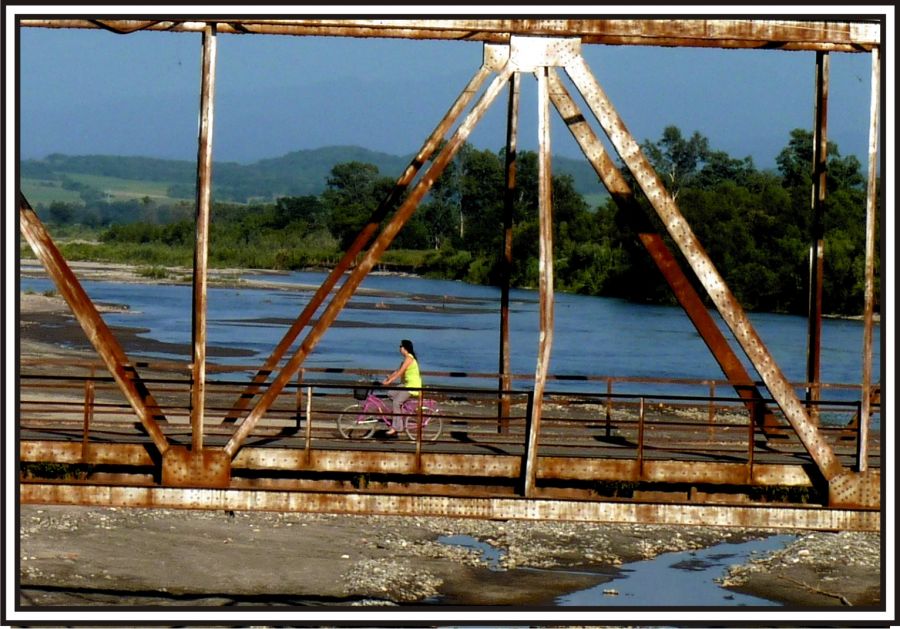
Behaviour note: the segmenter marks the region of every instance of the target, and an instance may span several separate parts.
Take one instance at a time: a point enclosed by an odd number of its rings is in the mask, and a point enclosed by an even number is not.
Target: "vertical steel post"
[[[605,425],[606,431],[605,433],[607,437],[611,437],[611,422],[612,400],[612,395],[613,383],[612,378],[607,378],[607,393],[605,407]]]
[[[637,480],[643,480],[644,454],[644,442],[645,420],[645,400],[642,396],[639,400],[638,434],[637,467]]]
[[[303,413],[302,409],[303,405],[303,400],[302,385],[304,377],[304,369],[300,369],[298,372],[297,379],[296,406],[296,425],[298,430],[299,430]],[[307,424],[309,421],[308,414],[307,416]]]
[[[191,418],[192,450],[197,453],[203,449],[203,439],[206,375],[207,307],[207,271],[211,193],[212,153],[216,51],[216,24],[207,24],[203,32],[202,41],[200,108],[197,162],[197,186],[193,285]]]
[[[806,392],[806,397],[810,419],[818,424],[819,409],[815,402],[820,399],[819,383],[820,379],[820,353],[821,347],[824,252],[824,205],[826,194],[827,152],[827,108],[829,84],[829,56],[827,52],[817,51],[816,55],[815,96],[812,178],[812,229],[809,262],[809,299],[808,322],[807,377],[809,385]]]
[[[535,373],[534,398],[526,452],[525,497],[532,497],[535,492],[537,469],[537,452],[544,393],[552,346],[553,332],[553,252],[552,193],[550,131],[550,108],[547,67],[541,67],[535,71],[538,81],[538,118],[539,152],[538,162],[539,188],[539,251],[540,327],[537,364]]]
[[[871,92],[869,142],[866,221],[864,311],[863,359],[862,372],[862,396],[859,418],[858,461],[859,472],[867,471],[868,437],[871,408],[872,360],[874,293],[875,244],[878,185],[877,180],[877,165],[881,75],[880,48],[873,48],[872,53]],[[886,418],[882,412],[882,421]]]
[[[312,397],[312,386],[307,387],[306,410],[305,444],[304,448],[305,452],[305,458],[306,464],[309,464],[311,459],[311,441],[312,419],[311,403]],[[299,389],[299,383],[298,385],[298,391]]]
[[[509,334],[509,298],[512,261],[512,229],[516,182],[516,161],[520,73],[516,72],[512,76],[509,83],[509,98],[507,124],[507,139],[505,161],[505,184],[503,226],[503,248],[501,254],[501,307],[500,326],[499,387],[503,392],[511,389]],[[501,395],[500,403],[498,407],[498,433],[507,433],[509,429],[510,400],[508,395]]]
[[[85,381],[85,393],[83,423],[82,458],[82,463],[87,463],[89,458],[89,436],[90,426],[93,416],[95,393],[95,381],[94,383],[95,372],[93,366],[90,371],[90,375]]]

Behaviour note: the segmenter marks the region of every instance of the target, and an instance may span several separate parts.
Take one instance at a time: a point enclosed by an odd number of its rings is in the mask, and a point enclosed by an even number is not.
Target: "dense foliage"
[[[750,158],[738,159],[712,149],[700,133],[686,139],[676,127],[668,127],[658,142],[645,141],[642,148],[721,274],[747,310],[806,313],[811,217],[812,133],[796,129],[777,158],[778,172],[758,171]],[[321,194],[284,195],[273,202],[215,203],[211,227],[210,263],[219,266],[294,269],[333,264],[394,186],[394,175],[386,176],[375,163],[348,161],[331,166]],[[478,283],[499,283],[504,216],[504,154],[464,146],[393,242],[385,263],[396,269]],[[669,290],[636,234],[649,225],[666,234],[648,201],[638,194],[638,206],[620,207],[610,198],[593,209],[577,189],[571,175],[552,176],[555,283],[557,290],[651,302],[674,302]],[[130,259],[149,264],[190,264],[194,232],[192,202],[163,206],[147,198],[140,201],[109,203],[98,200],[82,205],[56,203],[39,210],[49,223],[62,226],[92,215],[94,224],[104,226],[99,245],[72,244],[64,251],[71,257]],[[831,314],[859,314],[863,303],[865,180],[856,157],[841,157],[836,146],[828,146],[824,309]],[[512,206],[513,260],[511,279],[514,286],[536,287],[538,268],[538,175],[536,154],[524,151],[517,156],[516,190]],[[634,221],[636,213],[644,215],[644,228]]]

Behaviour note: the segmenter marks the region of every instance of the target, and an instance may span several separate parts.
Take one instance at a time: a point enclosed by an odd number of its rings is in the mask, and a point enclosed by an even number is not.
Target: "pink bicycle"
[[[337,427],[341,435],[347,439],[367,439],[372,437],[380,424],[398,431],[404,431],[410,439],[416,440],[419,430],[419,400],[416,396],[409,399],[401,406],[402,415],[394,416],[390,399],[378,397],[373,388],[356,387],[353,395],[360,401],[345,408],[337,418]],[[438,407],[434,400],[422,399],[422,441],[433,441],[438,439],[442,431],[442,419],[438,414]]]

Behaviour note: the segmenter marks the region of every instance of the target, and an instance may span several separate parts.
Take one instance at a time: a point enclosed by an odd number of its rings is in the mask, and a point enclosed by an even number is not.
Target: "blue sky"
[[[247,163],[301,149],[352,144],[399,155],[415,152],[481,63],[482,44],[474,42],[333,38],[223,34],[218,36],[214,160]],[[194,160],[196,151],[201,35],[194,33],[140,32],[122,36],[100,30],[24,28],[20,30],[20,137],[22,158],[41,158],[51,153],[139,155]],[[677,125],[686,136],[696,131],[709,138],[712,147],[738,158],[751,156],[758,168],[770,168],[795,127],[813,128],[815,53],[805,52],[586,45],[586,59],[636,140],[657,140],[667,125]],[[871,61],[870,54],[831,53],[828,138],[837,143],[842,155],[855,154],[865,165],[868,136]],[[470,139],[479,148],[499,149],[504,143],[505,97],[501,97]],[[523,80],[520,145],[527,150],[536,148],[536,81]],[[554,113],[552,152],[574,157],[581,153]]]

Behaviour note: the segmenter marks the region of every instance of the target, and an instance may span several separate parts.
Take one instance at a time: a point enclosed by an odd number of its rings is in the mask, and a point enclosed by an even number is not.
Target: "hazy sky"
[[[395,154],[414,153],[482,62],[482,43],[464,42],[220,34],[218,40],[213,159],[246,163],[302,149],[351,144]],[[22,28],[20,34],[20,137],[22,158],[40,158],[52,153],[141,155],[167,158],[196,159],[201,37],[195,33],[140,32],[123,36],[101,30]],[[815,53],[803,52],[587,45],[584,50],[587,61],[637,141],[658,140],[664,127],[676,124],[686,136],[696,131],[709,138],[712,147],[738,158],[751,156],[758,167],[769,168],[795,128],[813,128]],[[827,132],[843,155],[855,154],[865,166],[868,136],[871,60],[870,54],[832,53]],[[504,143],[506,97],[501,95],[470,140],[480,148],[499,149]],[[519,146],[536,148],[536,80],[524,78]],[[581,154],[554,112],[552,152],[574,157]]]

